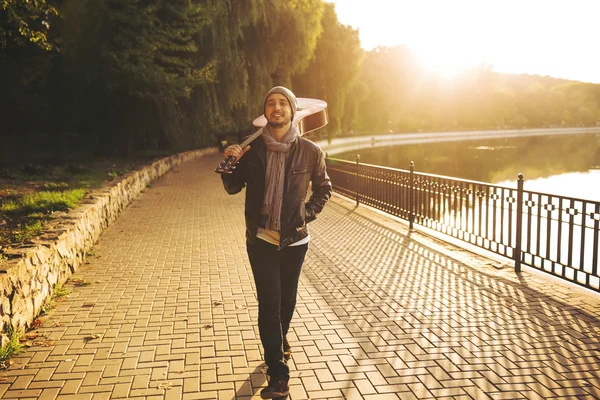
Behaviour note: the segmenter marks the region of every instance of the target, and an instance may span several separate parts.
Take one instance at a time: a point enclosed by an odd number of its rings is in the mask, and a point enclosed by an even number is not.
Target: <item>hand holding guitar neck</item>
[[[220,173],[231,173],[236,166],[239,161],[243,156],[250,148],[250,146],[245,146],[243,149],[241,145],[236,144],[226,148],[224,152],[225,158],[219,165],[215,171],[215,172]]]
[[[300,135],[310,132],[325,126],[328,122],[327,103],[321,100],[306,98],[298,98],[298,109],[291,124],[298,126]],[[225,173],[229,174],[235,169],[241,157],[251,148],[248,145],[262,134],[262,128],[266,125],[267,121],[264,115],[262,115],[253,121],[253,125],[260,128],[258,131],[248,137],[239,145],[234,145],[227,148],[225,154],[225,158],[214,171],[223,175]]]

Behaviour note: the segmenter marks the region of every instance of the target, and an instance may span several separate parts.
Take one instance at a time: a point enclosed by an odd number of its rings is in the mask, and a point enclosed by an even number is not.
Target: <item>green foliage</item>
[[[82,200],[86,192],[84,189],[74,189],[69,191],[59,192],[55,192],[43,191],[24,196],[20,199],[16,201],[10,201],[0,207],[0,211],[9,215],[26,215],[34,213],[45,213],[55,211],[64,211],[74,207]]]
[[[22,333],[14,330],[10,325],[7,330],[7,336],[9,337],[9,341],[5,345],[0,348],[0,368],[5,368],[8,366],[7,361],[10,357],[16,354],[20,351],[22,347],[20,341]]]
[[[195,90],[186,114],[193,130],[198,132],[197,145],[215,144],[217,133],[247,131],[250,127],[251,121],[262,113],[262,101],[265,93],[274,85],[291,85],[293,75],[306,69],[315,49],[317,38],[322,29],[321,22],[323,3],[319,0],[284,1],[280,0],[250,0],[246,1],[207,1],[211,23],[199,31],[201,50],[198,55],[205,62],[212,60],[216,65],[216,80]]]
[[[38,235],[41,231],[43,227],[42,222],[38,220],[28,221],[20,225],[20,229],[14,236],[15,242],[25,242],[33,238]]]
[[[119,176],[123,175],[123,172],[118,170],[112,170],[107,172],[107,178],[110,182],[111,181],[115,179]]]
[[[55,285],[54,287],[53,299],[64,297],[70,294],[70,291],[62,285]]]
[[[419,89],[417,81],[418,66],[409,51],[403,47],[389,48],[376,48],[366,54],[356,90],[360,90],[363,92],[350,94],[361,100],[357,105],[358,111],[356,129],[360,131],[381,131],[386,132],[394,127],[394,125],[402,124],[409,129],[414,129],[412,120],[417,119],[420,111],[418,96],[423,96],[424,92]],[[408,111],[409,107],[413,108],[412,112]]]
[[[56,307],[57,301],[66,296],[71,292],[63,286],[65,285],[54,285],[53,290],[52,296],[41,308],[41,313],[42,315],[46,314],[50,311]]]
[[[200,50],[195,38],[199,29],[206,24],[206,13],[201,1],[179,1],[153,0],[142,2],[135,0],[105,0],[100,2],[101,8],[97,8],[97,1],[88,1],[82,12],[87,15],[96,11],[100,16],[90,17],[93,22],[91,27],[74,27],[84,31],[101,45],[93,53],[85,55],[102,66],[103,79],[102,86],[98,86],[98,105],[108,113],[110,126],[99,127],[96,131],[103,152],[131,153],[141,142],[170,143],[172,147],[181,148],[185,133],[181,115],[181,105],[185,103],[197,86],[215,81],[215,63],[211,60],[199,61],[196,55]],[[84,43],[72,45],[72,49],[79,49]],[[79,54],[73,53],[77,60]]]
[[[304,73],[297,75],[294,79],[294,86],[297,96],[319,98],[328,102],[328,109],[330,116],[330,121],[327,130],[330,137],[335,133],[341,133],[342,125],[342,119],[348,112],[347,119],[351,126],[356,111],[349,102],[346,112],[346,102],[360,72],[364,53],[360,46],[358,31],[339,23],[333,3],[326,3],[322,21],[323,31],[318,40],[315,52],[309,66]]]
[[[86,192],[92,188],[102,187],[107,181],[108,174],[112,171],[118,176],[134,169],[141,165],[147,165],[155,157],[98,159],[94,161],[78,162],[30,163],[17,164],[13,165],[6,163],[0,170],[0,209],[0,243],[13,243],[26,241],[37,235],[40,225],[50,218],[52,211],[65,211],[78,205],[84,197]]]
[[[399,46],[391,48],[377,48],[367,53],[359,80],[351,96],[360,100],[358,104],[357,130],[361,132],[389,132],[455,130],[532,128],[574,126],[593,126],[600,121],[600,85],[589,84],[533,75],[514,75],[495,73],[486,65],[464,72],[452,80],[445,80],[440,77],[426,74],[420,68],[413,54],[406,48]]]
[[[330,137],[343,133],[596,125],[600,118],[600,86],[544,77],[497,74],[484,67],[467,72],[451,83],[421,72],[414,56],[405,47],[379,48],[365,53],[361,48],[357,31],[338,22],[333,4],[319,0],[0,0],[0,84],[1,158],[42,154],[63,159],[70,155],[132,155],[138,152],[161,154],[216,144],[218,134],[248,133],[252,120],[261,114],[263,96],[272,85],[289,85],[298,96],[322,98],[329,103],[330,125],[322,131]],[[115,179],[121,171],[109,170],[104,174]]]
[[[181,98],[189,97],[194,86],[214,80],[214,63],[210,62],[200,65],[194,59],[194,55],[199,49],[193,38],[199,26],[203,25],[203,8],[199,3],[185,0],[157,0],[142,2],[135,0],[105,0],[105,19],[103,23],[105,38],[101,55],[106,61],[112,79],[107,84],[109,89],[137,98],[152,101],[157,104],[173,102]]]
[[[22,243],[32,239],[42,231],[44,222],[52,211],[64,211],[74,207],[82,200],[86,192],[84,189],[75,189],[61,192],[44,191],[29,194],[15,200],[12,200],[0,205],[0,216],[5,216],[15,228],[9,241]]]
[[[0,49],[5,48],[11,42],[17,45],[22,45],[27,42],[31,42],[43,50],[51,50],[53,46],[49,43],[47,33],[50,26],[50,18],[58,13],[56,8],[50,4],[45,0],[37,0],[33,1],[25,0],[0,0]]]
[[[40,315],[45,315],[49,313],[50,311],[56,307],[56,302],[51,299],[51,300],[46,301],[41,307],[40,310]]]

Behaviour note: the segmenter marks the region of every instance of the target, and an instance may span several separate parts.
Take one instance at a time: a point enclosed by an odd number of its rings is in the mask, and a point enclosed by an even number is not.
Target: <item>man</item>
[[[234,156],[240,162],[232,174],[222,174],[223,185],[229,194],[239,193],[246,186],[245,208],[247,251],[255,282],[259,306],[258,323],[269,380],[268,386],[261,391],[261,398],[266,399],[284,396],[289,393],[289,368],[286,361],[291,356],[291,349],[286,337],[295,308],[298,283],[309,240],[308,223],[315,219],[331,195],[331,184],[326,171],[324,153],[317,145],[299,135],[297,127],[292,124],[297,107],[296,97],[289,89],[277,85],[267,93],[264,102],[264,114],[268,122],[259,138],[243,149],[238,145],[232,145],[225,149],[224,156]],[[312,182],[312,194],[307,202],[308,184]]]

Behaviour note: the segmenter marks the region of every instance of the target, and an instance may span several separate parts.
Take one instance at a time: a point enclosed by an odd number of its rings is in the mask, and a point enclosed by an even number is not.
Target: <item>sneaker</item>
[[[287,339],[287,336],[284,336],[283,339],[283,348],[284,358],[286,361],[290,359],[292,351],[291,352],[291,347]]]
[[[290,393],[288,383],[285,379],[278,379],[276,380],[270,380],[269,385],[261,391],[260,395],[262,399],[271,399],[286,396]]]

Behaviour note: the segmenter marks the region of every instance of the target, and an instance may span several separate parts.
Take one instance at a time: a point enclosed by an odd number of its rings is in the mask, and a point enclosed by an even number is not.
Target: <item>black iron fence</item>
[[[510,188],[475,181],[415,172],[413,163],[408,171],[360,163],[358,156],[356,162],[327,158],[327,167],[335,191],[356,200],[357,204],[363,203],[409,221],[411,229],[414,223],[427,227],[514,260],[515,271],[519,272],[523,264],[591,289],[600,292],[600,277],[598,269],[600,225],[600,202],[586,200],[524,190],[523,175],[519,176],[517,188]]]

